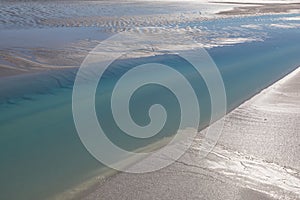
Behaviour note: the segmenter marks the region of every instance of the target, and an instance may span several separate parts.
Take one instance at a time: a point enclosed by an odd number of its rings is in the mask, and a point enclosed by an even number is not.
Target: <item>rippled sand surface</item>
[[[168,2],[158,1],[154,4],[148,1],[62,1],[58,2],[48,1],[0,1],[0,73],[0,77],[32,72],[73,67],[78,67],[85,57],[99,42],[115,33],[126,30],[136,30],[142,27],[164,27],[175,26],[180,23],[195,21],[202,21],[209,18],[218,11],[231,9],[234,6],[227,4],[217,4],[190,2],[183,4],[179,2]]]
[[[0,27],[4,27],[8,28],[19,27],[65,26],[106,26],[117,25],[121,28],[126,26],[151,25],[157,25],[163,23],[179,22],[189,20],[186,18],[201,18],[203,14],[206,17],[220,11],[232,9],[233,5],[229,4],[217,4],[200,1],[187,1],[184,4],[176,1],[156,1],[153,3],[150,1],[60,1],[59,3],[51,1],[14,1],[10,2],[4,1],[0,1],[1,5],[0,12]]]

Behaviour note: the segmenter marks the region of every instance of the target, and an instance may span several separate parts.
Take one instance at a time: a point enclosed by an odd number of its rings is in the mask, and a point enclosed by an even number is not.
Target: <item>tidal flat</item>
[[[6,2],[0,1],[0,138],[0,199],[143,199],[299,199],[300,180],[299,175],[299,112],[300,17],[298,4],[259,5],[222,2],[192,2],[187,3],[158,1],[157,3],[148,2],[125,2],[121,4],[113,1],[43,2]],[[227,112],[224,131],[217,145],[206,159],[197,159],[197,152],[201,146],[201,133],[187,153],[172,165],[160,171],[138,175],[119,173],[103,165],[90,155],[81,142],[76,130],[72,114],[72,90],[77,71],[82,62],[93,48],[110,37],[122,31],[152,34],[153,27],[169,30],[174,30],[186,34],[204,47],[214,61],[222,76],[227,96]],[[172,55],[160,51],[160,46],[152,45],[153,51],[147,57],[127,58],[116,63],[110,68],[102,82],[107,88],[128,69],[140,63],[151,62],[160,62],[171,66],[185,73],[193,80],[193,75],[185,70],[185,62]],[[151,145],[163,137],[157,137],[139,144],[115,133],[108,119],[106,126],[112,130],[112,140],[127,149],[133,150]],[[202,100],[203,119],[200,123],[203,130],[208,125],[209,111],[209,102],[205,84],[199,83],[197,97]],[[168,102],[169,95],[159,88],[138,97],[139,102]],[[101,117],[110,115],[104,103],[109,96],[105,90],[99,90],[96,95],[96,106]],[[166,104],[175,120],[178,113],[175,102]],[[141,105],[136,104],[135,112],[141,109]]]

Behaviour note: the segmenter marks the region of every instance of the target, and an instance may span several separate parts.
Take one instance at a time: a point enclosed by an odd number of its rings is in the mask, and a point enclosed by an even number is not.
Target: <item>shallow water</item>
[[[45,72],[41,74],[25,75],[0,79],[0,131],[1,135],[0,146],[0,177],[1,199],[44,199],[62,192],[94,177],[104,167],[89,154],[79,140],[73,121],[71,104],[72,86],[77,69],[66,70]],[[188,24],[191,27],[205,27],[212,32],[218,32],[217,39],[222,35],[222,30],[231,33],[225,37],[232,39],[257,36],[257,41],[239,44],[235,42],[222,46],[220,40],[216,42],[218,47],[207,49],[216,63],[222,75],[226,90],[229,110],[234,108],[250,97],[297,67],[300,63],[300,30],[298,21],[290,22],[293,28],[281,28],[270,26],[274,23],[281,24],[280,18],[293,15],[278,15],[275,21],[274,16],[252,17],[193,23]],[[152,61],[158,61],[169,65],[183,72],[193,81],[193,75],[186,68],[185,62],[172,55],[160,55],[155,57],[128,59],[115,63],[102,81],[106,87],[110,88],[115,80],[123,73],[137,64]],[[177,102],[167,100],[173,96],[160,88],[149,88],[151,93],[143,92],[138,95],[136,101],[145,103],[132,108],[134,112],[145,108],[149,104],[159,102],[168,106],[172,116],[170,125],[162,135],[166,135],[177,128],[173,126],[178,118]],[[160,137],[138,144],[134,141],[120,135],[109,119],[106,125],[112,134],[111,138],[120,146],[130,149],[135,149],[160,139]],[[203,83],[196,84],[199,90],[198,96],[203,105],[201,125],[206,125],[209,114],[209,100]],[[109,112],[105,103],[108,97],[106,91],[99,90],[97,94],[97,107],[99,118],[108,116]],[[147,123],[147,118],[138,116],[140,124]],[[240,28],[244,24],[252,24],[254,28]],[[181,24],[184,28],[187,24]]]
[[[66,28],[44,28],[43,29],[39,28],[21,29],[14,30],[6,29],[0,31],[0,38],[4,38],[0,42],[0,49],[28,48],[54,48],[58,49],[63,47],[68,44],[73,43],[83,38],[87,40],[102,40],[108,37],[108,34],[101,33],[100,35],[99,32],[102,31],[98,28],[90,27],[82,27],[74,32],[74,29],[65,27]]]

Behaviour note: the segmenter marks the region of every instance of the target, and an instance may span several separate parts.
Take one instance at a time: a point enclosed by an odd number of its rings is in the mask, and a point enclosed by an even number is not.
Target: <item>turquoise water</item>
[[[104,167],[89,154],[81,143],[75,129],[72,114],[72,86],[76,72],[76,68],[64,71],[48,72],[41,74],[27,75],[1,79],[0,98],[0,158],[1,162],[0,169],[0,199],[45,199],[75,186],[95,176]],[[268,32],[268,37],[261,41],[207,49],[218,67],[222,75],[227,93],[228,110],[233,109],[247,99],[285,75],[300,65],[300,29],[265,29],[260,32]],[[136,114],[137,123],[146,125],[148,119],[141,110],[148,110],[149,105],[158,102],[166,106],[171,116],[164,131],[159,136],[146,141],[138,142],[126,137],[116,128],[111,119],[111,115],[108,109],[109,90],[120,76],[135,65],[151,61],[163,63],[173,67],[187,76],[199,92],[196,96],[200,99],[202,112],[201,127],[205,126],[210,114],[210,103],[205,84],[193,76],[193,71],[188,69],[188,63],[173,55],[144,58],[121,60],[113,64],[109,71],[105,74],[105,78],[101,80],[105,88],[97,90],[96,103],[98,118],[104,120],[112,141],[126,149],[135,149],[155,141],[168,134],[177,128],[179,112],[176,108],[178,103],[164,88],[154,86],[138,93],[134,98],[132,111]],[[210,27],[218,30],[224,27],[233,25],[237,26],[241,23],[257,23],[258,16],[249,18],[220,20],[216,23],[202,22],[195,25]],[[270,20],[270,17],[266,16],[260,20]]]

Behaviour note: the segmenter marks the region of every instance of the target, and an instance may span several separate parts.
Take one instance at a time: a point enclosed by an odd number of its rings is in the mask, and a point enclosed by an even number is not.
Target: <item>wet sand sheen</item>
[[[83,198],[84,200],[95,199],[186,199],[279,199],[299,199],[300,178],[298,172],[300,168],[299,158],[300,146],[299,126],[300,112],[298,105],[300,98],[300,67],[281,80],[277,82],[237,108],[226,117],[226,122],[223,134],[218,144],[210,155],[202,161],[197,154],[200,145],[200,139],[196,141],[192,148],[179,160],[170,166],[155,172],[144,174],[136,174],[120,173],[99,184],[95,190]]]

